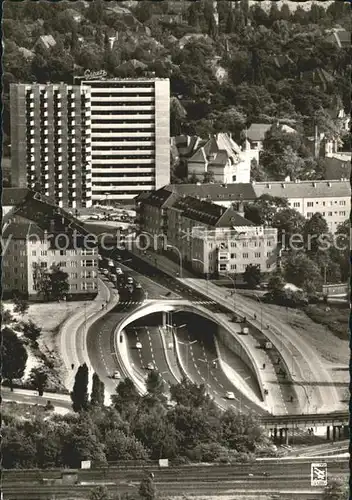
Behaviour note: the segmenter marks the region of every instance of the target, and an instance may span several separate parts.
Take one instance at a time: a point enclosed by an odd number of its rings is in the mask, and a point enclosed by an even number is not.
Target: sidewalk
[[[256,366],[260,374],[262,386],[269,391],[265,399],[265,404],[270,411],[275,413],[282,414],[288,413],[287,406],[284,399],[279,381],[273,365],[267,354],[262,350],[257,348],[257,341],[250,335],[241,337],[241,339],[251,353]],[[225,304],[232,309],[234,305],[234,299],[229,297],[229,290],[220,288],[212,283],[197,278],[189,272],[183,269],[182,276],[179,280],[184,284],[193,288],[209,298],[221,304]],[[178,263],[173,261],[165,256],[149,252],[147,256],[136,252],[135,254],[144,261],[150,263],[170,276],[175,277],[180,271],[180,267]],[[233,329],[230,322],[227,327],[236,336],[235,324]],[[200,291],[197,285],[200,281],[206,288]],[[264,371],[261,368],[265,362],[266,368]]]
[[[111,288],[99,278],[99,285],[98,294],[95,299],[81,308],[62,325],[60,332],[58,342],[58,346],[65,370],[64,386],[71,391],[73,387],[76,371],[81,364],[86,363],[90,371],[90,379],[92,376],[90,363],[86,347],[86,334],[91,325],[109,311],[115,307],[118,302],[119,298],[117,291]],[[101,307],[108,302],[104,309]]]

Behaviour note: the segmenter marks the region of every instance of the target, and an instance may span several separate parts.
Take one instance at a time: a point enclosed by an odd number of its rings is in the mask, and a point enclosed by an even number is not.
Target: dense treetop
[[[180,121],[171,125],[181,132],[206,134],[230,127],[239,141],[243,122],[248,125],[254,121],[273,121],[274,117],[306,129],[311,134],[314,119],[327,131],[331,125],[331,118],[327,111],[342,106],[348,114],[350,110],[349,78],[345,78],[351,66],[349,48],[339,48],[329,32],[334,26],[350,30],[349,8],[346,2],[335,2],[326,9],[316,4],[306,11],[299,7],[292,13],[285,4],[280,10],[274,1],[270,11],[263,11],[259,2],[249,8],[247,0],[217,2],[216,12],[210,0],[195,2],[151,2],[117,3],[98,0],[89,4],[81,2],[39,2],[33,3],[4,2],[3,25],[5,42],[4,65],[4,101],[5,133],[9,134],[8,113],[9,82],[73,82],[73,75],[81,75],[85,69],[99,70],[104,68],[109,75],[129,77],[147,75],[170,78],[172,95],[180,101],[185,112],[175,113]],[[57,43],[54,47],[45,50],[37,40],[42,35],[52,35]],[[146,69],[142,70],[122,63],[135,59],[146,65]],[[216,76],[220,67],[226,77],[221,81]],[[112,48],[109,42],[117,33],[117,39]],[[183,37],[191,34],[203,35],[196,38]]]

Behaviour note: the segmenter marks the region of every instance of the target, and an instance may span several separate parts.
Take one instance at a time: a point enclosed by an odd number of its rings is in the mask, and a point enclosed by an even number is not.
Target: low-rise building
[[[188,161],[188,175],[194,175],[202,177],[206,174],[212,177],[212,181],[220,183],[240,183],[249,182],[250,178],[250,161],[247,161],[247,156],[242,154],[242,150],[232,138],[230,134],[224,133],[218,133],[209,139],[203,147],[202,145]]]
[[[338,152],[336,153],[332,153],[325,156],[324,161],[325,170],[324,175],[325,179],[332,180],[349,179],[351,174],[351,152]]]
[[[303,215],[307,219],[311,218],[317,212],[321,214],[325,219],[331,232],[335,232],[338,226],[349,218],[351,207],[351,188],[348,180],[333,180],[329,181],[305,181],[283,182],[259,182],[252,184],[258,198],[266,193],[274,197],[287,198],[289,207],[293,208]]]
[[[66,299],[93,299],[98,293],[98,251],[96,242],[82,226],[68,213],[56,206],[51,204],[42,196],[29,190],[25,193],[18,189],[18,193],[9,193],[7,202],[12,209],[4,216],[2,231],[3,250],[2,261],[3,270],[2,281],[4,298],[16,294],[22,295],[36,301],[41,299],[36,281],[38,269],[50,269],[54,264],[68,274],[69,291]]]
[[[256,182],[241,184],[204,184],[196,185],[176,184],[167,186],[167,189],[181,196],[191,195],[200,199],[211,201],[216,204],[226,207],[236,206],[239,201],[252,202],[261,196],[267,194],[276,197],[286,198],[290,207],[295,209],[305,217],[309,218],[318,211],[326,219],[330,231],[335,232],[339,224],[348,219],[351,208],[351,187],[348,179],[340,180],[294,181]]]
[[[242,210],[238,206],[238,211],[190,196],[180,196],[166,189],[162,189],[155,192],[141,195],[136,200],[140,218],[140,232],[153,236],[154,248],[160,251],[169,249],[175,254],[175,258],[182,259],[183,265],[197,272],[216,276],[221,274],[238,276],[243,274],[249,264],[254,264],[259,266],[262,273],[269,273],[276,269],[278,255],[277,238],[277,230],[256,225],[244,218]]]
[[[4,252],[2,261],[3,271],[2,283],[4,295],[10,296],[14,294],[22,295],[31,300],[42,300],[38,283],[38,270],[50,270],[53,266],[57,266],[68,275],[69,290],[67,295],[67,299],[93,298],[97,293],[98,288],[97,279],[98,264],[96,248],[86,248],[81,244],[75,246],[73,240],[61,247],[56,238],[60,232],[48,232],[33,222],[17,216],[14,222],[10,222],[3,232]]]
[[[257,151],[261,151],[263,148],[263,143],[265,138],[265,134],[269,131],[273,124],[253,123],[246,132],[246,138],[249,143],[251,149]],[[284,124],[285,125],[281,125],[283,131],[287,133],[297,133],[296,130]]]

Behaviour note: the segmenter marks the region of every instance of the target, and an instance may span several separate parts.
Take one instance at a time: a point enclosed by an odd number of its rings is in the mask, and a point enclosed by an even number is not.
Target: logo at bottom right
[[[311,466],[311,486],[327,486],[327,463],[312,463]]]

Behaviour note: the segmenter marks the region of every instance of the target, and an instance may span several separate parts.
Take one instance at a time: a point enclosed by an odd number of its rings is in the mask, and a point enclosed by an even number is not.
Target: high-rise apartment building
[[[60,207],[91,207],[92,199],[90,117],[90,87],[78,86],[71,86],[62,84],[11,84],[10,89],[11,138],[11,164],[12,186],[17,187],[26,187],[33,188],[40,185],[41,192],[48,197]]]
[[[146,78],[133,79],[93,80],[82,81],[82,88],[90,87],[91,103],[92,187],[92,202],[112,201],[127,202],[142,192],[158,189],[170,182],[170,134],[169,130],[170,110],[170,85],[168,79]]]

